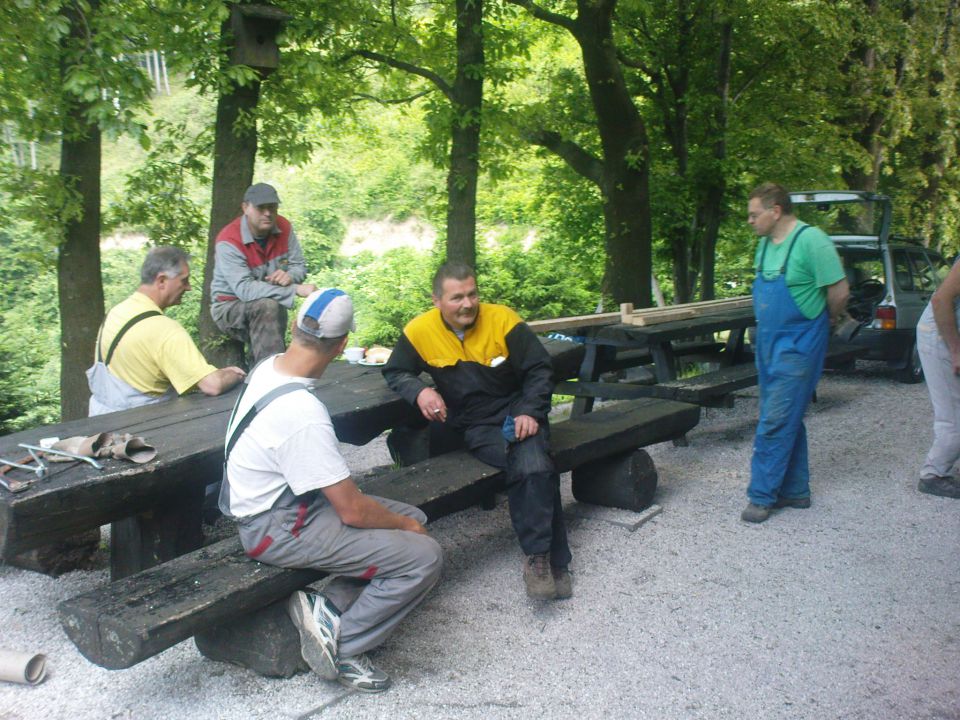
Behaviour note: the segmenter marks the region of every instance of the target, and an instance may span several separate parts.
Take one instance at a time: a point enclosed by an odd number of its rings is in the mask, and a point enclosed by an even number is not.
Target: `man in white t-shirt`
[[[331,361],[341,354],[354,321],[351,299],[338,289],[316,290],[305,299],[292,330],[292,342],[285,352],[266,359],[253,371],[231,417],[226,437],[227,463],[220,503],[223,512],[237,520],[244,551],[258,561],[281,567],[321,569],[335,575],[322,594],[300,590],[291,596],[287,609],[300,634],[303,657],[317,674],[363,692],[379,692],[390,686],[390,678],[372,664],[364,653],[380,645],[437,582],[442,562],[441,549],[422,526],[427,517],[414,506],[362,494],[349,475],[326,407],[311,391]]]

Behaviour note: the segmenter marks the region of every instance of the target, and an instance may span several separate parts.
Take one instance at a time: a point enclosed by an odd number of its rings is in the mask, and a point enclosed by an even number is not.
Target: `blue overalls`
[[[770,507],[780,498],[801,498],[810,496],[807,443],[803,416],[822,372],[829,336],[829,320],[827,309],[816,318],[808,319],[801,313],[786,284],[786,271],[792,249],[808,225],[795,235],[778,275],[772,281],[763,278],[763,264],[769,240],[765,241],[752,291],[757,324],[755,355],[760,387],[760,411],[751,466],[751,478],[747,494],[753,504]]]

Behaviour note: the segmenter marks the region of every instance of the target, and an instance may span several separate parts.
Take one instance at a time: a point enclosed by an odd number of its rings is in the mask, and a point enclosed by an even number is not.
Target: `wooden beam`
[[[597,314],[528,321],[527,325],[536,333],[543,333],[558,330],[582,327],[598,326],[614,324],[620,321],[621,313],[595,313]]]
[[[634,311],[631,304],[621,304],[621,323],[645,326],[717,313],[729,310],[752,306],[752,298],[748,296],[681,304],[659,308],[646,308]]]

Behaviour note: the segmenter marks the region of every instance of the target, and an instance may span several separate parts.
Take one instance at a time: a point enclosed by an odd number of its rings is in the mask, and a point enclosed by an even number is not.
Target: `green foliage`
[[[10,231],[0,231],[0,249],[6,259],[4,285],[6,291],[0,295],[0,434],[33,425],[56,421],[59,417],[59,331],[56,295],[56,272],[52,253],[43,251],[42,247],[31,247],[25,225],[21,224]]]
[[[358,343],[367,346],[377,344],[392,346],[398,339],[403,326],[416,315],[430,307],[430,281],[437,264],[430,254],[417,252],[409,248],[400,248],[376,257],[368,253],[360,254],[335,271],[331,270],[320,275],[319,284],[326,286],[337,286],[346,291],[354,300],[357,328],[356,339]]]
[[[172,125],[161,119],[155,123],[154,131],[161,139],[148,154],[143,163],[127,176],[125,193],[121,198],[111,203],[107,210],[103,229],[108,231],[120,227],[144,232],[156,245],[174,245],[187,248],[206,236],[208,223],[204,207],[194,200],[198,189],[210,182],[209,159],[213,144],[210,132],[204,132],[198,137],[189,137],[185,123]]]
[[[949,0],[922,3],[744,0],[703,3],[618,0],[614,37],[636,104],[649,130],[654,271],[669,302],[675,266],[668,240],[686,235],[693,260],[708,187],[723,180],[722,225],[716,252],[717,296],[743,294],[750,285],[754,238],[742,219],[746,193],[758,182],[774,178],[796,189],[839,186],[880,161],[879,190],[893,195],[897,232],[924,234],[946,251],[960,249],[960,178],[956,114],[960,56],[955,18],[948,23]],[[221,36],[228,5],[190,0],[16,1],[0,4],[0,119],[18,139],[39,142],[40,169],[30,170],[0,160],[0,194],[9,220],[0,237],[5,256],[4,292],[0,294],[0,422],[7,430],[55,417],[58,342],[54,267],[64,221],[78,218],[79,197],[57,174],[57,145],[66,103],[77,103],[104,131],[102,174],[107,230],[144,233],[149,243],[175,243],[193,250],[193,282],[199,286],[209,214],[210,137],[218,91],[254,80],[253,69],[226,65],[231,38]],[[405,321],[430,306],[429,279],[442,254],[401,249],[345,259],[337,253],[353,220],[418,220],[439,229],[444,224],[450,127],[478,119],[457,109],[436,82],[357,55],[364,48],[409,61],[452,84],[456,66],[453,3],[285,0],[278,5],[291,16],[280,38],[281,66],[262,82],[258,114],[242,121],[258,128],[258,179],[276,184],[305,249],[313,282],[341,285],[355,296],[360,343],[394,343]],[[601,193],[554,156],[530,149],[530,130],[551,127],[595,157],[602,152],[579,47],[567,30],[542,22],[512,2],[485,0],[485,64],[465,71],[484,76],[478,221],[479,279],[483,299],[510,304],[530,319],[612,309],[603,287],[605,234]],[[104,249],[103,277],[108,308],[133,290],[143,250]],[[145,102],[151,88],[132,53],[153,48],[165,51],[174,93]],[[720,27],[732,22],[732,68],[726,106],[717,93]],[[194,331],[201,294],[197,288],[170,314]],[[577,4],[564,0],[537,5],[574,18]],[[70,36],[76,16],[88,23],[81,34]],[[725,156],[715,157],[715,142],[726,142]],[[725,129],[717,124],[720,107],[727,112]],[[60,57],[70,66],[61,82]]]

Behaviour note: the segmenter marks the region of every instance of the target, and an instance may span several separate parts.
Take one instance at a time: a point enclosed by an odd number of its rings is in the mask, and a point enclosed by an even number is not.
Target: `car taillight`
[[[896,318],[896,307],[891,305],[877,306],[875,311],[874,328],[882,330],[891,330],[896,329],[897,325]]]

